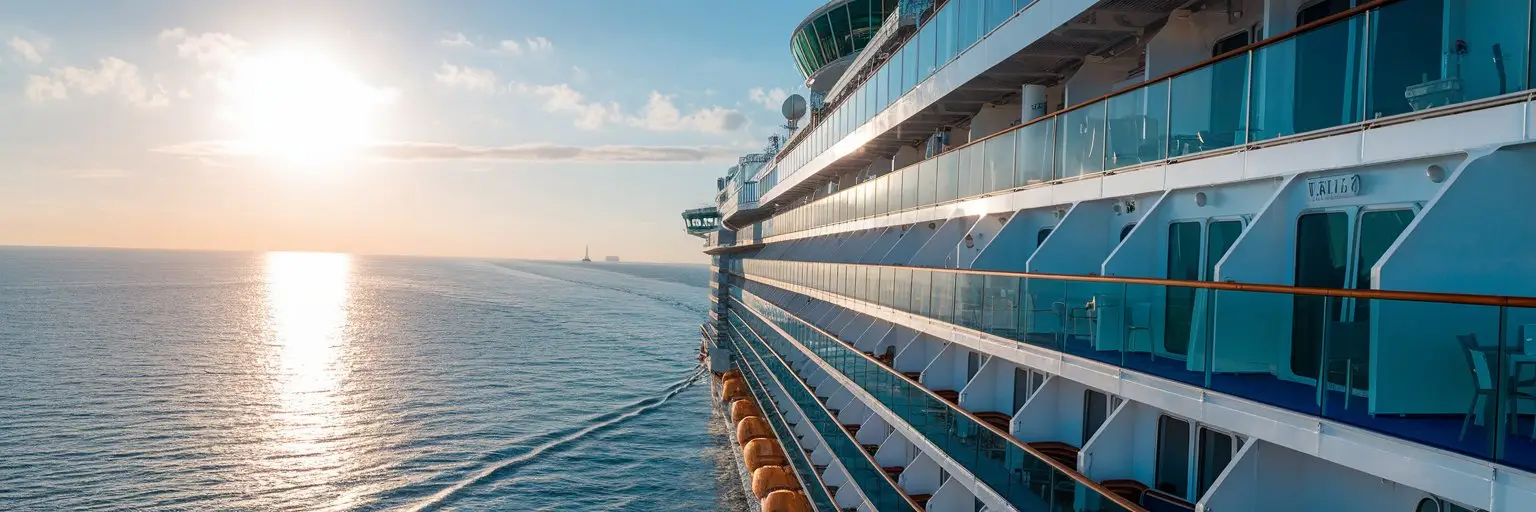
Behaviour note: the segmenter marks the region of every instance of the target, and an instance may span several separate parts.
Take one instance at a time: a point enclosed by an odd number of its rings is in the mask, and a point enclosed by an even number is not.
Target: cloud
[[[642,109],[640,117],[629,119],[632,125],[655,131],[696,131],[714,133],[733,131],[742,127],[746,122],[746,117],[736,110],[716,106],[695,111],[684,116],[673,102],[672,97],[653,91],[646,106]]]
[[[577,127],[590,130],[596,130],[611,122],[619,122],[624,119],[618,103],[587,102],[582,94],[565,84],[541,85],[515,84],[514,90],[539,97],[544,100],[543,109],[548,112],[567,113],[575,115]]]
[[[165,29],[160,33],[158,39],[163,43],[176,44],[177,53],[180,58],[194,60],[205,67],[225,68],[233,66],[242,56],[251,44],[228,33],[207,32],[193,35],[183,28]]]
[[[495,91],[497,80],[496,75],[492,70],[467,66],[462,67],[448,64],[443,64],[438,72],[434,75],[437,82],[452,88],[489,92]]]
[[[46,40],[40,40],[35,42],[24,39],[18,36],[14,36],[8,41],[8,45],[17,56],[26,61],[34,64],[42,62],[44,54],[48,48],[48,44]]]
[[[789,94],[785,89],[779,88],[774,88],[770,90],[765,90],[761,87],[754,87],[749,90],[748,95],[750,100],[763,106],[767,109],[776,112],[780,110],[783,103]]]
[[[526,39],[526,43],[529,52],[534,53],[551,51],[553,47],[552,43],[547,39],[541,36],[535,36]]]
[[[526,39],[520,42],[516,40],[507,39],[499,41],[498,48],[501,52],[513,55],[544,53],[551,51],[553,46],[549,40],[541,36],[535,36]]]
[[[576,83],[585,83],[590,77],[589,72],[578,66],[572,66],[572,81]]]
[[[731,162],[750,149],[716,146],[655,146],[611,145],[584,147],[546,143],[536,143],[501,146],[480,146],[433,142],[404,141],[377,143],[364,149],[365,156],[376,160],[391,162],[471,161],[548,162],[658,163]],[[249,145],[234,141],[200,141],[155,148],[154,152],[203,161],[220,158],[259,158],[259,152]]]
[[[615,102],[588,101],[583,94],[566,84],[534,85],[517,83],[511,86],[511,90],[543,98],[543,110],[550,112],[574,114],[576,127],[589,130],[599,129],[611,123],[621,123],[654,131],[692,131],[717,133],[737,130],[746,124],[747,118],[736,110],[716,106],[698,110],[685,115],[673,102],[672,97],[653,91],[646,105],[637,116],[626,115],[621,107]]]
[[[32,75],[27,78],[26,97],[35,102],[69,99],[71,92],[92,96],[109,93],[116,93],[134,105],[145,108],[162,107],[168,105],[168,99],[163,93],[151,93],[146,87],[135,65],[114,57],[102,58],[96,69],[72,67],[52,68],[49,75]]]
[[[455,48],[473,48],[474,44],[464,34],[457,32],[452,32],[444,35],[437,43],[439,46]]]

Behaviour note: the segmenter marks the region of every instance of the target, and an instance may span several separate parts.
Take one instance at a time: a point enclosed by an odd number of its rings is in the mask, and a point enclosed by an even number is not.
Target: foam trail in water
[[[499,472],[515,467],[534,459],[546,451],[580,439],[596,431],[613,426],[657,408],[673,397],[695,384],[704,371],[702,367],[686,378],[668,386],[661,396],[644,399],[626,407],[627,411],[616,415],[612,413],[594,418],[597,422],[536,447],[528,452],[500,462],[450,486],[407,509],[414,512],[435,509],[468,487],[487,480]]]

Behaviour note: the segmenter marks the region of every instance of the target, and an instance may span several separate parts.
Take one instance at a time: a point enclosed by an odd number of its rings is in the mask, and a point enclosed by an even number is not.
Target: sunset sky
[[[57,1],[0,3],[0,231],[0,244],[255,250],[309,250],[391,254],[573,259],[590,243],[594,257],[617,255],[627,260],[703,262],[699,241],[682,233],[679,211],[710,202],[715,180],[743,153],[756,151],[776,128],[779,102],[802,83],[789,58],[789,32],[820,0],[753,2],[706,0],[649,1],[570,0],[541,2]]]

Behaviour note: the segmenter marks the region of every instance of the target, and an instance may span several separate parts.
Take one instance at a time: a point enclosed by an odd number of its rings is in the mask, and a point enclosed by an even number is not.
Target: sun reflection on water
[[[342,412],[337,401],[343,371],[342,355],[345,351],[351,281],[351,259],[347,254],[274,252],[266,256],[266,302],[268,326],[273,337],[270,364],[276,381],[272,387],[276,406],[273,417],[269,460],[298,481],[289,484],[324,484],[334,480],[346,462],[345,454],[336,445],[335,440],[342,437]]]

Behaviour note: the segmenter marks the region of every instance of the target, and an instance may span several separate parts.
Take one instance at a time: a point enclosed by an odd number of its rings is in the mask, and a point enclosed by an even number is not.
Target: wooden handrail
[[[955,404],[944,399],[923,385],[857,349],[851,344],[813,324],[802,319],[797,315],[779,306],[784,314],[820,334],[843,345],[848,350],[898,378],[905,380],[934,399],[1012,444],[1071,479],[1095,491],[1105,498],[1130,511],[1147,512],[1144,508],[1109,490],[1101,484],[1090,479],[1078,472],[1075,468],[1069,467],[1037,450],[1033,447]],[[733,297],[733,301],[760,318],[764,317],[756,309]],[[764,321],[786,339],[798,341],[771,322]]]
[[[1254,283],[1202,281],[1156,278],[1061,274],[1013,271],[944,268],[934,267],[855,263],[802,261],[795,260],[755,260],[821,264],[903,270],[914,270],[958,274],[1063,281],[1182,287],[1189,288],[1315,296],[1423,302],[1504,307],[1536,308],[1536,297],[1390,290],[1328,288]],[[744,278],[749,277],[721,270],[729,274]]]
[[[873,456],[861,448],[857,450],[871,465],[882,478],[888,482],[898,495],[899,495],[916,511],[922,511],[926,509],[910,497],[906,491],[888,474],[881,470],[881,467],[878,462],[874,460]],[[818,407],[830,417],[836,423],[839,421],[837,417],[825,408],[827,407],[817,399]],[[838,427],[848,439],[858,446],[859,444],[856,438],[844,428],[839,423]],[[804,381],[797,378],[795,381],[809,392],[813,399],[816,398],[814,390],[809,387]],[[782,365],[786,368],[793,368],[775,352],[770,350],[773,354],[774,358],[779,360]],[[756,337],[761,341],[762,338],[752,326],[744,323],[742,324]],[[785,385],[775,376],[770,375],[782,388]],[[761,359],[763,357],[754,349],[747,347],[752,350],[753,355]],[[868,495],[864,497],[868,500]],[[800,408],[798,404],[795,407]]]

